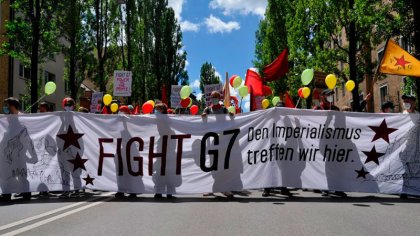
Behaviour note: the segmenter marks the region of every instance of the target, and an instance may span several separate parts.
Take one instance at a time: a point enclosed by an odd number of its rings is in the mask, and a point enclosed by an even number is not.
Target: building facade
[[[394,112],[403,112],[402,103],[403,103],[401,97],[403,94],[402,89],[405,82],[405,76],[391,75],[375,75],[374,78],[365,78],[359,85],[359,92],[360,102],[364,99],[369,92],[371,91],[372,97],[370,102],[366,108],[365,111],[377,113],[381,112],[381,105],[387,101],[391,101],[394,105]],[[353,101],[352,94],[345,89],[345,82],[341,80],[337,85],[334,97],[335,103],[340,109],[344,106],[351,106]],[[378,66],[383,55],[385,47],[385,41],[376,47],[371,53],[372,61],[377,63]],[[402,48],[412,54],[413,49],[408,41],[404,39],[400,39],[398,42]]]

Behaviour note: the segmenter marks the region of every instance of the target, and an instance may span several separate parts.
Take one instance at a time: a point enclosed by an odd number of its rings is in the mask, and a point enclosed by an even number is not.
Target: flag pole
[[[299,95],[299,98],[296,104],[295,109],[297,108],[301,99]]]
[[[383,56],[382,54],[382,58],[380,58],[380,62],[379,63],[376,71],[374,75],[375,81],[377,80],[378,76],[379,73],[380,75],[380,69],[382,62],[385,57],[385,53],[388,46],[388,44],[390,39],[388,36],[388,38],[385,45],[383,53],[384,52]]]

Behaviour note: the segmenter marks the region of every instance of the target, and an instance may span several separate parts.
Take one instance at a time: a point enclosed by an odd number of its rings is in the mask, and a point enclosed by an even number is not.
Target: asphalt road
[[[294,197],[290,198],[277,194],[263,198],[260,191],[255,190],[237,195],[231,201],[221,195],[214,197],[203,197],[199,195],[179,196],[175,199],[154,199],[152,195],[140,195],[136,198],[114,199],[110,193],[87,193],[85,197],[78,198],[62,199],[53,196],[48,199],[38,199],[35,195],[30,202],[15,200],[10,204],[0,203],[0,235],[11,235],[176,235],[316,235],[420,235],[420,198],[401,199],[397,196],[376,194],[350,193],[348,198],[326,197],[311,192],[295,191]]]

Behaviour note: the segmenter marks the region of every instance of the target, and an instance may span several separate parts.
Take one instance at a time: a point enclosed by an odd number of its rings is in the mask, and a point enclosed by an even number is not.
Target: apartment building
[[[387,101],[392,101],[395,107],[394,112],[402,112],[402,101],[401,97],[403,92],[402,91],[405,81],[405,76],[391,75],[374,75],[374,78],[365,77],[359,85],[359,92],[360,102],[371,90],[372,96],[371,101],[365,110],[369,112],[374,112],[376,113],[381,112],[381,104]],[[345,89],[345,80],[339,80],[335,89],[334,102],[340,108],[344,106],[351,106],[353,101],[352,94]],[[384,53],[385,45],[385,41],[371,51],[371,57],[373,62],[379,63]],[[403,38],[401,38],[397,41],[401,47],[410,53],[412,53],[413,49],[409,41]],[[343,64],[339,62],[339,68],[343,70]],[[342,37],[343,44],[347,43],[345,37]]]

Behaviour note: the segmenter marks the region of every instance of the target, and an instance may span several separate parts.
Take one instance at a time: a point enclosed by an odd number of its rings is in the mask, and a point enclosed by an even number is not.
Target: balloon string
[[[27,109],[26,108],[25,113],[29,111],[33,106],[43,99],[46,95],[45,94],[40,98]]]

